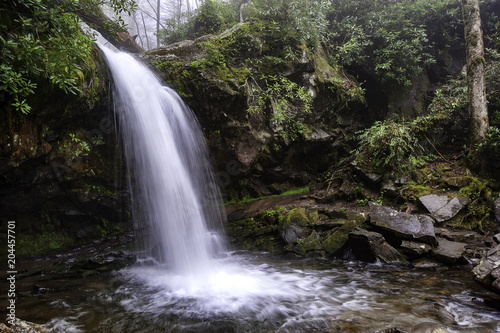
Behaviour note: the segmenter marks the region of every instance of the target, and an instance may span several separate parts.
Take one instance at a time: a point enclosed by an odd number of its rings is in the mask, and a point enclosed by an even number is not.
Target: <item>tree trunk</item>
[[[161,8],[160,7],[160,0],[157,0],[156,20],[156,39],[157,43],[156,48],[160,47],[160,21],[161,17],[160,12]]]
[[[132,53],[140,53],[145,52],[143,48],[135,42],[134,38],[132,37],[104,14],[101,10],[94,10],[93,12],[79,11],[78,16],[92,28],[96,30],[107,40],[118,49]],[[110,32],[110,27],[116,31],[114,32]]]
[[[468,93],[469,103],[469,112],[471,116],[472,142],[474,144],[481,142],[485,139],[489,124],[488,115],[485,83],[484,54],[484,48],[480,14],[479,9],[479,0],[462,0],[462,5],[463,17],[465,28],[466,50],[467,74]]]
[[[136,28],[138,37],[142,48],[144,48],[144,44],[141,36],[140,31],[139,25],[137,21],[136,12],[133,13],[133,18]]]
[[[144,17],[142,10],[141,13],[142,21],[145,33],[145,36],[147,44],[147,49],[150,50],[150,46],[149,39],[147,31],[147,29]]]

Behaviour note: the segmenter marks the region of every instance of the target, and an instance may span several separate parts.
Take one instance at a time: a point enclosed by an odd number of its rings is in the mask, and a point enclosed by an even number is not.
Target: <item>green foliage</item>
[[[95,0],[78,1],[70,0],[10,0],[0,4],[0,99],[9,101],[15,109],[24,113],[29,113],[31,109],[28,102],[29,97],[34,94],[39,82],[48,80],[51,85],[69,94],[80,94],[84,79],[84,72],[89,70],[89,58],[93,39],[82,31],[77,14],[79,11],[92,10],[101,1]],[[109,3],[116,12],[127,11],[134,6],[134,2],[130,0],[114,0]]]
[[[312,0],[308,1],[298,0],[254,0],[250,6],[248,15],[250,19],[265,21],[278,26],[281,31],[289,38],[298,42],[306,41],[309,46],[314,48],[320,46],[328,34],[329,26],[327,17],[332,10],[331,2],[322,0]]]
[[[422,143],[427,133],[435,128],[441,118],[438,116],[419,117],[411,121],[397,121],[393,119],[375,122],[373,126],[361,132],[360,139],[360,147],[352,153],[358,154],[358,158],[361,162],[374,169],[392,170],[398,175],[406,174],[414,171],[421,167],[432,158],[432,157]]]
[[[435,57],[444,48],[459,44],[463,36],[463,30],[461,26],[461,15],[459,3],[454,3],[444,0],[411,0],[393,1],[389,0],[375,1],[353,0],[333,0],[333,6],[335,10],[331,18],[331,41],[334,46],[334,58],[346,66],[357,66],[374,73],[384,83],[388,85],[411,85],[412,81],[427,67],[435,62]]]
[[[500,127],[490,126],[487,131],[486,138],[479,146],[478,149],[484,156],[488,156],[488,161],[500,161]]]
[[[264,85],[264,88],[254,89],[253,99],[254,103],[248,110],[249,113],[258,112],[262,112],[269,106],[272,113],[271,120],[274,126],[280,127],[281,125],[284,129],[282,135],[293,140],[297,139],[299,135],[304,135],[305,127],[297,117],[298,115],[294,108],[299,106],[302,113],[311,113],[312,104],[312,95],[301,86],[280,75],[264,75],[260,78]]]
[[[59,151],[67,156],[72,157],[79,157],[87,155],[91,151],[89,142],[80,139],[77,135],[78,134],[70,133],[69,134],[70,139],[65,139],[59,146]]]
[[[166,20],[164,29],[160,32],[160,39],[163,44],[169,44],[184,40],[191,39],[209,34],[216,34],[221,32],[225,29],[238,22],[239,8],[240,1],[206,0],[201,5],[195,12],[184,12],[175,17],[170,18]]]

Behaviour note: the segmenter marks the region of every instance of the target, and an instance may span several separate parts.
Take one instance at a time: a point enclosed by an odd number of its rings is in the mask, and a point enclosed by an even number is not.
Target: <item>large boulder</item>
[[[399,252],[385,241],[385,239],[380,233],[368,231],[360,228],[355,228],[349,235],[349,242],[353,251],[357,258],[362,259],[360,260],[374,261],[374,259],[378,259],[387,264],[406,264],[408,263],[405,257]]]
[[[293,208],[280,222],[278,226],[278,230],[280,234],[286,243],[290,244],[295,242],[300,239],[307,237],[311,233],[310,226],[310,222],[303,208]]]
[[[369,212],[371,224],[393,234],[395,236],[399,238],[424,242],[432,245],[436,244],[436,240],[433,222],[431,218],[425,215],[414,215],[402,212],[398,212],[390,208],[371,202],[369,204],[370,208]]]
[[[480,262],[472,271],[474,280],[475,280],[487,288],[492,290],[500,294],[500,245],[497,246],[488,251],[486,255],[482,258]]]
[[[418,199],[424,207],[429,211],[434,219],[438,222],[443,222],[449,220],[455,216],[466,206],[470,203],[470,199],[459,196],[450,198],[445,195],[439,195],[431,194],[429,195],[422,196]]]

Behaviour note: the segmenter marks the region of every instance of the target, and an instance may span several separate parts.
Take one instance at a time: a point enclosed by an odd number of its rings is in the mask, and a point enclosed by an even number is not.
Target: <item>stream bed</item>
[[[500,298],[476,284],[465,267],[444,267],[437,269],[419,269],[345,261],[288,258],[261,253],[234,252],[213,262],[214,268],[207,276],[181,276],[172,274],[164,267],[152,264],[150,260],[144,260],[120,271],[83,278],[60,278],[48,276],[33,276],[17,281],[20,295],[17,302],[17,316],[28,321],[47,324],[53,332],[288,332],[402,332],[431,332],[438,327],[451,332],[500,332]]]

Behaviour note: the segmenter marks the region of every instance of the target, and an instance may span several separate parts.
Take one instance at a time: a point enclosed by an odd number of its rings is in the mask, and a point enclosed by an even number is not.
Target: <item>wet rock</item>
[[[344,247],[347,242],[349,238],[349,234],[358,224],[354,221],[344,221],[344,224],[340,227],[328,232],[326,232],[321,243],[322,247],[326,252],[327,254],[332,255],[339,251],[340,249]]]
[[[308,236],[310,232],[308,227],[310,223],[307,217],[303,208],[296,208],[292,209],[280,223],[278,229],[281,235],[285,241],[289,244],[293,243],[300,239]]]
[[[108,271],[118,270],[132,264],[136,261],[136,257],[133,255],[125,253],[121,251],[114,252],[102,253],[86,258],[81,258],[71,263],[63,263],[59,269],[63,272],[79,275],[85,277]]]
[[[412,256],[421,256],[427,253],[432,250],[432,246],[426,243],[419,242],[406,240],[403,240],[400,247],[404,250],[404,252]]]
[[[48,328],[42,325],[22,320],[23,319],[15,318],[15,324],[10,327],[9,327],[2,323],[0,325],[0,333],[42,333],[49,332]]]
[[[492,290],[500,294],[500,245],[498,245],[492,249],[483,257],[478,265],[474,267],[472,271],[474,280],[475,280],[487,288]]]
[[[228,214],[227,219],[229,222],[233,222],[245,219],[246,217],[247,219],[247,213],[242,209],[238,209]]]
[[[431,218],[425,215],[414,215],[396,211],[392,209],[370,202],[370,213],[370,223],[376,226],[392,233],[396,236],[403,239],[416,240],[424,242],[432,245],[436,243],[434,228],[433,222]]]
[[[442,266],[442,264],[430,258],[419,258],[412,262],[413,266],[419,268],[433,268],[437,267]]]
[[[349,241],[355,255],[361,260],[374,261],[374,259],[379,259],[385,263],[390,264],[406,264],[407,262],[403,255],[386,242],[384,237],[380,233],[368,231],[360,228],[354,228],[356,229],[349,234]]]
[[[439,195],[431,194],[420,197],[419,200],[426,209],[430,212],[432,216],[437,222],[441,222],[446,221],[452,218],[458,214],[465,206],[469,204],[471,200],[467,198],[461,197],[455,197],[450,199],[445,195]]]
[[[438,245],[432,252],[434,257],[438,260],[444,263],[451,264],[458,264],[466,262],[463,256],[465,252],[467,244],[463,243],[450,241],[443,238],[438,238]]]
[[[498,199],[496,199],[493,204],[494,213],[497,220],[498,221],[500,222],[500,198]]]
[[[302,240],[300,240],[293,246],[292,250],[298,254],[305,256],[324,256],[324,252],[322,249],[322,247],[319,233],[313,230],[309,236]]]

